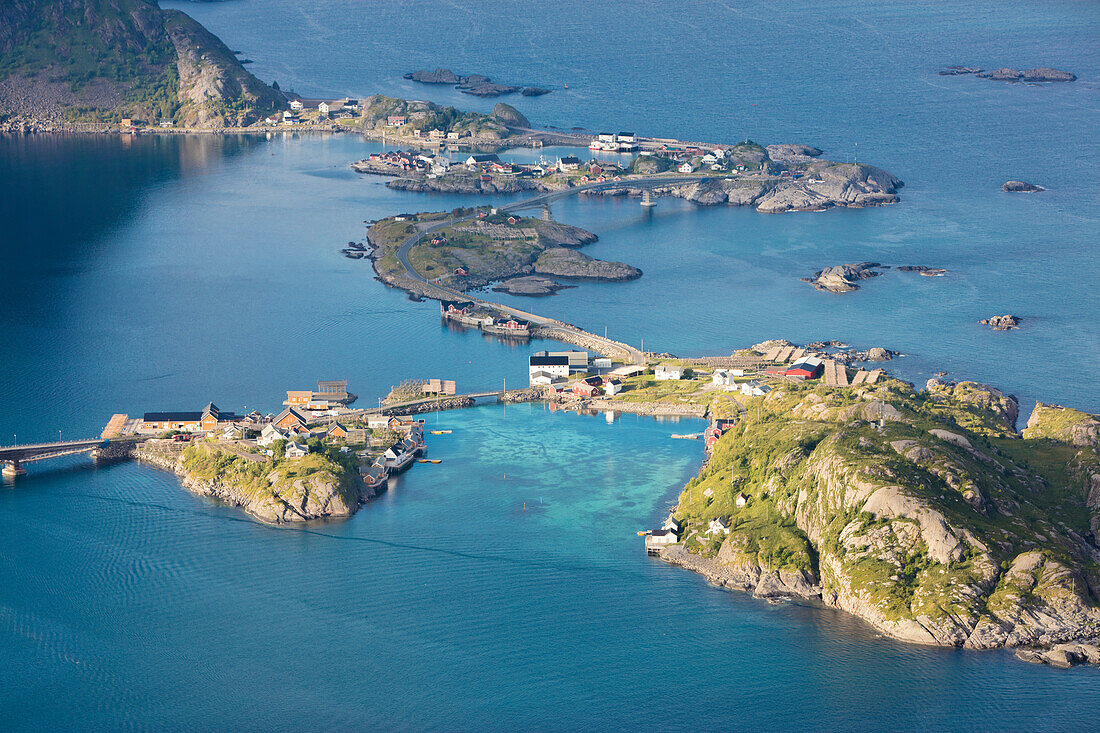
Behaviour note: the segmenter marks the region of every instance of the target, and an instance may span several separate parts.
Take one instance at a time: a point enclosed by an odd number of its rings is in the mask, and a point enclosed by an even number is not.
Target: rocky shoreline
[[[149,442],[133,451],[133,458],[177,475],[185,489],[194,494],[216,499],[230,506],[241,509],[260,521],[271,524],[283,524],[330,518],[348,517],[355,513],[363,502],[375,496],[375,492],[362,484],[353,500],[348,502],[349,494],[333,481],[320,480],[313,477],[295,480],[285,486],[272,491],[252,492],[234,483],[217,478],[201,478],[184,467],[183,448],[177,444]],[[273,475],[268,478],[274,484],[276,480]]]
[[[813,160],[805,166],[805,174],[797,180],[776,175],[753,174],[735,178],[700,178],[700,182],[651,188],[652,195],[678,197],[702,206],[724,205],[752,207],[761,213],[781,213],[791,211],[823,211],[834,207],[861,208],[897,203],[900,199],[897,193],[905,184],[887,171],[867,165]],[[512,176],[494,176],[485,183],[476,175],[452,175],[433,178],[403,176],[387,182],[387,187],[405,191],[472,194],[518,193],[527,191],[554,192],[569,189],[569,184],[555,180],[519,178]],[[643,189],[632,187],[628,178],[619,187],[583,192],[587,195],[642,197]],[[352,166],[361,172],[371,172],[367,167],[358,162]]]

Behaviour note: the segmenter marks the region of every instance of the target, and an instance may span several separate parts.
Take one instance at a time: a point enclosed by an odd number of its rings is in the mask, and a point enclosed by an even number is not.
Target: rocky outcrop
[[[620,281],[636,279],[643,274],[641,270],[621,262],[611,262],[595,259],[575,250],[561,247],[546,249],[533,264],[533,271],[540,274],[567,278],[612,281]]]
[[[1002,186],[1002,190],[1006,192],[1021,192],[1026,193],[1039,192],[1045,190],[1041,187],[1027,182],[1016,180],[1008,180]]]
[[[493,286],[491,290],[508,294],[536,297],[553,295],[559,290],[570,286],[562,285],[549,278],[537,276],[521,276],[507,279]]]
[[[1070,72],[1047,67],[1042,67],[1026,70],[1019,70],[1011,68],[1002,68],[989,71],[984,71],[981,67],[951,66],[939,71],[940,76],[954,76],[972,74],[982,78],[1005,81],[1037,83],[1048,82],[1069,82],[1077,79],[1076,75]]]
[[[176,50],[179,81],[179,98],[182,106],[177,115],[182,125],[197,127],[245,126],[286,106],[286,99],[282,94],[262,82],[242,67],[235,55],[220,40],[191,18],[180,11],[166,11],[165,27]]]
[[[504,124],[513,127],[530,128],[531,126],[527,118],[516,109],[510,105],[500,102],[495,105],[492,112],[492,116]]]
[[[969,382],[947,384],[931,379],[925,395],[889,378],[855,392],[805,384],[785,384],[774,390],[717,442],[704,469],[683,490],[674,514],[685,527],[678,544],[661,551],[663,558],[701,573],[721,586],[748,590],[759,596],[819,597],[823,603],[858,615],[888,635],[910,642],[980,649],[999,647],[1023,648],[1021,658],[1059,664],[1096,660],[1088,646],[1100,635],[1099,572],[1100,550],[1093,544],[1090,520],[1074,508],[1087,501],[1094,523],[1100,514],[1100,462],[1093,447],[1083,448],[1068,466],[1060,456],[1076,435],[1082,443],[1094,439],[1091,420],[1047,412],[1036,418],[1022,440],[1015,434],[1016,400],[994,388]],[[717,517],[729,527],[728,535],[711,531],[710,522]],[[1075,433],[1071,425],[1090,425]],[[740,507],[732,499],[747,497]]]
[[[557,247],[578,248],[595,242],[599,239],[596,234],[580,227],[565,224],[552,220],[539,219],[534,224],[542,244]]]
[[[777,162],[790,165],[796,165],[810,162],[821,155],[822,151],[814,147],[800,144],[776,144],[766,146],[766,150],[770,159]]]
[[[1024,438],[1037,439],[1044,438],[1066,443],[1078,447],[1100,448],[1100,417],[1059,405],[1039,403],[1033,411],[1023,432]]]
[[[838,265],[826,268],[815,273],[812,277],[802,279],[812,284],[817,289],[837,293],[851,292],[859,289],[858,281],[878,276],[883,274],[876,269],[882,267],[879,263],[871,262]]]
[[[978,72],[977,76],[984,78],[1003,81],[1040,83],[1045,82],[1069,82],[1077,79],[1076,75],[1070,72],[1046,67],[1041,67],[1027,70],[1019,70],[1011,68],[1002,68],[986,72]]]
[[[476,74],[460,75],[448,69],[442,68],[432,71],[421,70],[404,74],[404,78],[418,83],[454,85],[461,92],[480,97],[493,97],[520,92],[521,87],[496,83],[486,76]],[[526,96],[536,96],[550,92],[548,90],[537,87],[529,87],[521,89]]]
[[[283,463],[256,462],[222,450],[215,445],[202,443],[186,447],[159,441],[149,441],[134,452],[134,458],[180,475],[183,486],[192,493],[217,499],[231,506],[238,507],[264,522],[280,524],[330,517],[346,517],[358,510],[361,501],[374,495],[364,486],[358,490],[352,487],[353,477],[337,474],[334,464],[323,463],[321,457],[313,455]]]
[[[979,324],[988,326],[994,330],[1003,331],[1018,329],[1021,318],[1013,315],[1007,314],[1005,315],[995,316],[979,320]]]

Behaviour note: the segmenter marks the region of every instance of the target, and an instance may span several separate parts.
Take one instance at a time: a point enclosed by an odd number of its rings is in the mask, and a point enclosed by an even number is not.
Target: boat
[[[442,459],[432,459],[420,458],[417,463],[426,464],[440,464],[442,461]]]
[[[701,437],[701,433],[696,433],[692,434],[672,434],[669,436],[673,439],[690,439],[695,440]]]
[[[432,435],[436,435],[451,434],[453,430],[447,429],[445,430],[434,430],[430,431]]]

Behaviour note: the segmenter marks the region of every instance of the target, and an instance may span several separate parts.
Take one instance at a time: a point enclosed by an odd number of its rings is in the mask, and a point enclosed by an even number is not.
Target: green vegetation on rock
[[[984,385],[930,383],[928,391],[918,392],[903,382],[887,379],[871,387],[834,388],[812,383],[783,383],[751,405],[739,423],[719,440],[704,470],[683,489],[675,514],[688,528],[681,541],[686,551],[713,557],[715,572],[736,574],[739,584],[766,596],[776,591],[815,597],[860,615],[885,632],[910,641],[976,647],[1046,645],[1100,634],[1100,566],[1096,540],[1100,510],[1100,467],[1094,445],[1072,445],[1066,425],[1089,423],[1084,413],[1040,420],[1021,439],[1015,431],[1016,400]],[[714,518],[729,523],[729,535],[707,531]]]

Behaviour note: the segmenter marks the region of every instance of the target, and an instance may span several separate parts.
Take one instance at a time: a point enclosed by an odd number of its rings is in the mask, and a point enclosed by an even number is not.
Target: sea
[[[655,726],[672,730],[1087,730],[1100,712],[1100,672],[1028,665],[1005,653],[901,645],[836,609],[756,600],[645,556],[636,531],[657,525],[702,460],[701,443],[668,437],[701,429],[700,421],[552,413],[540,405],[487,406],[429,416],[428,452],[443,463],[416,466],[349,520],[276,528],[183,490],[175,476],[135,463],[94,467],[82,456],[30,464],[28,475],[0,485],[0,721],[4,730],[159,729],[603,730]],[[1021,400],[1021,426],[1037,400],[1100,412],[1099,186],[1100,6],[1085,2],[613,2],[236,0],[162,3],[191,14],[242,56],[259,78],[311,98],[390,94],[489,112],[495,102],[402,79],[404,72],[441,67],[553,90],[543,97],[504,97],[537,125],[717,142],[804,143],[823,149],[825,158],[877,164],[905,181],[899,205],[776,215],[662,199],[650,210],[627,198],[575,197],[553,203],[553,218],[597,233],[587,254],[637,265],[645,274],[631,283],[584,283],[540,300],[498,295],[500,300],[647,348],[686,356],[724,354],[769,338],[887,347],[901,354],[884,367],[919,386],[936,373],[993,384]],[[487,203],[484,197],[398,192],[348,166],[382,145],[355,135],[275,133],[270,136],[0,136],[0,445],[96,436],[112,414],[164,410],[277,410],[286,389],[308,389],[319,379],[344,378],[366,406],[406,378],[454,378],[461,392],[522,385],[533,348],[441,325],[436,307],[375,282],[368,262],[344,258],[340,247],[364,240],[366,222],[396,213]],[[1080,78],[1071,84],[1024,85],[937,74],[951,65],[1068,68]],[[864,260],[893,266],[849,295],[821,293],[799,279],[830,265]],[[1018,331],[991,332],[976,321],[1009,312],[1023,319]],[[510,150],[503,157],[529,161],[588,150]],[[1027,196],[1000,191],[1005,179],[1029,180],[1047,190]],[[901,264],[948,269],[939,279],[896,271]]]

